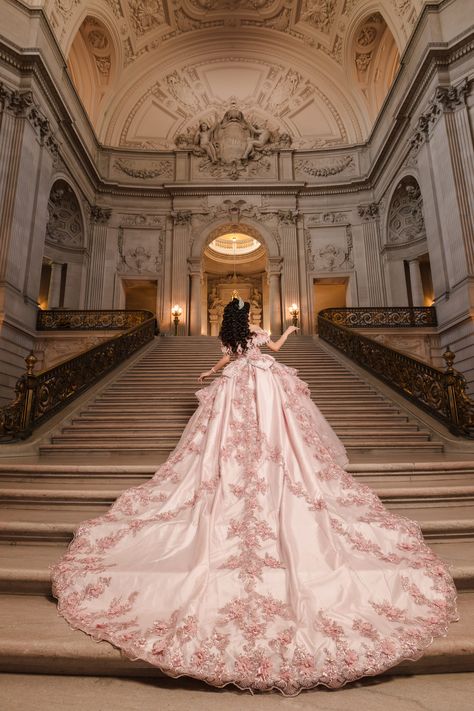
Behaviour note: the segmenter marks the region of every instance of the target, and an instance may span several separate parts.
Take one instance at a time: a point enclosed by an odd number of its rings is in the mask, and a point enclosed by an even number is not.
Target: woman
[[[296,370],[259,351],[262,344],[277,352],[295,328],[291,327],[274,343],[263,329],[249,327],[249,304],[234,298],[225,308],[220,337],[224,355],[199,381],[222,369],[222,375],[196,393],[199,403],[174,451],[149,482],[124,492],[106,514],[81,524],[65,556],[51,568],[53,589],[61,616],[97,640],[109,640],[130,658],[146,660],[172,676],[189,675],[219,687],[230,683],[251,691],[276,689],[289,696],[320,684],[335,688],[366,675],[378,674],[405,659],[417,660],[435,637],[447,635],[449,623],[458,620],[455,587],[447,566],[425,543],[418,523],[388,511],[369,487],[354,480],[344,469],[348,459],[341,442],[312,401],[307,384],[298,378]]]

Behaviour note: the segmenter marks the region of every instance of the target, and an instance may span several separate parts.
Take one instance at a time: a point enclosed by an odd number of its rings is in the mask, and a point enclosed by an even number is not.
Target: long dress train
[[[171,676],[188,675],[220,687],[230,683],[249,690],[277,689],[288,696],[321,684],[334,689],[363,676],[378,674],[405,659],[417,660],[436,636],[446,636],[450,622],[457,621],[456,590],[448,565],[425,544],[418,522],[388,511],[374,492],[345,471],[348,459],[343,445],[310,397],[308,385],[291,369],[258,349],[270,336],[262,329],[252,335],[249,350],[233,359],[211,383],[196,392],[199,403],[173,452],[147,483],[126,490],[105,514],[81,523],[64,557],[50,567],[54,595],[58,600],[58,612],[74,627],[99,640],[108,640],[130,658],[146,660]]]

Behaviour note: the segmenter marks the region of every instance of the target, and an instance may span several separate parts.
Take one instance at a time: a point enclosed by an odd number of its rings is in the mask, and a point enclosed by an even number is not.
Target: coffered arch
[[[361,142],[368,133],[367,109],[362,97],[352,90],[342,69],[327,57],[315,64],[302,50],[298,43],[289,39],[283,51],[280,37],[274,32],[267,32],[263,43],[261,31],[250,31],[236,43],[232,34],[201,34],[185,46],[160,48],[139,60],[134,68],[124,73],[123,84],[110,107],[109,115],[101,125],[100,136],[105,143],[130,147],[173,148],[175,136],[190,129],[201,119],[212,119],[214,113],[221,114],[228,108],[231,98],[235,98],[241,109],[293,136],[294,147],[313,148]],[[160,126],[163,134],[153,137],[150,130],[155,131]]]

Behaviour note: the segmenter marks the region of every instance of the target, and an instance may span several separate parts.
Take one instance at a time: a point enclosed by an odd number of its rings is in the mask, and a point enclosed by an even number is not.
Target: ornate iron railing
[[[404,354],[382,344],[328,318],[327,312],[341,311],[337,309],[328,309],[320,312],[318,318],[318,328],[319,336],[423,409],[444,423],[457,436],[474,437],[474,403],[466,393],[466,380],[462,374],[454,370],[453,365],[455,355],[448,349],[443,355],[447,366],[444,372],[417,359]]]
[[[437,325],[436,311],[434,307],[363,307],[349,308],[345,307],[324,309],[323,313],[325,318],[339,325],[355,328],[384,328],[413,327],[433,327]]]
[[[157,332],[156,320],[151,312],[140,312],[149,316],[138,324],[124,332],[48,369],[38,373],[33,372],[37,359],[32,353],[25,359],[27,366],[26,373],[17,380],[15,390],[16,396],[14,401],[0,409],[0,442],[24,439],[31,435],[34,429],[58,411],[151,340]]]
[[[134,328],[153,316],[151,312],[143,310],[39,310],[37,317],[37,330],[123,330]]]

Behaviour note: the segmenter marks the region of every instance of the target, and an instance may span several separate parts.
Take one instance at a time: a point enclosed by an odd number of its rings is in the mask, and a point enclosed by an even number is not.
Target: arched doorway
[[[84,262],[84,223],[78,199],[71,185],[63,179],[59,179],[54,182],[51,190],[48,205],[49,217],[46,229],[38,302],[42,309],[63,308],[80,308],[83,300]]]
[[[391,301],[395,305],[430,306],[434,300],[433,285],[423,211],[423,201],[418,181],[411,175],[406,175],[397,184],[390,201],[387,219],[386,233],[385,257]]]
[[[236,290],[243,300],[250,302],[250,323],[263,327],[264,322],[268,324],[268,287],[266,276],[267,250],[255,230],[245,225],[224,225],[211,233],[202,254],[203,292],[201,321],[202,332],[212,336],[218,335],[225,305],[232,299],[232,293]]]

